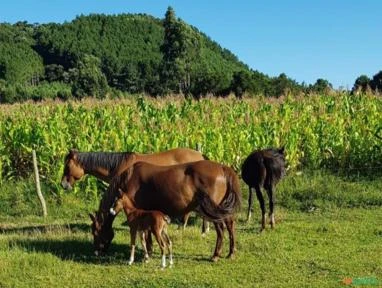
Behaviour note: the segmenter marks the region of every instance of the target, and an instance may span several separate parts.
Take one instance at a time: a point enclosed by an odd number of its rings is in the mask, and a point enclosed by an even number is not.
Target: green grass
[[[0,237],[0,287],[114,287],[118,286],[149,287],[330,287],[341,286],[341,281],[346,278],[373,277],[382,281],[382,227],[382,208],[368,209],[354,208],[311,213],[293,212],[282,209],[277,214],[278,224],[275,230],[268,229],[260,235],[257,220],[247,224],[243,222],[241,214],[237,228],[237,254],[234,260],[222,259],[217,263],[209,262],[215,240],[215,233],[211,231],[205,238],[201,237],[198,225],[191,226],[184,231],[177,229],[177,225],[171,225],[170,234],[174,243],[175,261],[173,268],[163,270],[159,269],[160,259],[157,245],[153,258],[149,263],[141,263],[142,255],[140,249],[137,254],[137,262],[132,266],[127,265],[129,249],[128,230],[120,224],[124,217],[119,216],[116,225],[116,236],[108,256],[103,258],[93,256],[89,226],[87,219],[75,222],[49,219],[44,223],[33,218],[9,220],[7,225],[3,225]],[[227,249],[227,236],[224,243]]]
[[[178,229],[177,224],[171,224],[169,233],[174,243],[175,263],[173,268],[163,270],[159,269],[160,259],[156,243],[154,256],[149,263],[142,263],[142,251],[138,248],[135,265],[128,267],[129,243],[128,228],[121,225],[125,216],[118,216],[115,224],[116,236],[108,255],[102,259],[93,255],[88,213],[97,207],[99,199],[89,199],[66,193],[54,194],[44,191],[48,202],[49,215],[47,219],[39,218],[40,210],[34,195],[33,181],[4,184],[0,189],[0,287],[114,287],[118,286],[153,287],[342,287],[344,278],[377,280],[382,287],[382,207],[381,202],[382,180],[377,178],[373,180],[346,178],[322,172],[304,172],[300,174],[290,173],[277,188],[277,208],[276,217],[277,225],[275,230],[268,229],[262,233],[258,233],[260,215],[257,201],[255,200],[255,211],[251,223],[245,223],[247,189],[242,182],[244,203],[237,222],[237,254],[234,260],[222,259],[217,263],[209,262],[217,238],[213,230],[204,239],[200,233],[200,219],[193,218],[190,225],[185,231]],[[224,255],[228,253],[228,240],[225,234]]]

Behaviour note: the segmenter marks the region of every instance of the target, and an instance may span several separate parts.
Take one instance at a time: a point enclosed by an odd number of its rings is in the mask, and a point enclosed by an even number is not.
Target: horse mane
[[[114,171],[121,163],[129,155],[133,154],[133,152],[78,152],[78,162],[85,167],[94,168],[100,166],[104,167],[110,171]]]
[[[125,171],[120,175],[118,175],[114,176],[107,189],[104,193],[100,202],[99,209],[100,212],[104,211],[102,212],[108,213],[109,209],[110,209],[112,204],[117,196],[121,187],[124,187],[124,181],[125,183],[127,178],[128,180],[129,175],[131,175],[133,167],[131,167]]]

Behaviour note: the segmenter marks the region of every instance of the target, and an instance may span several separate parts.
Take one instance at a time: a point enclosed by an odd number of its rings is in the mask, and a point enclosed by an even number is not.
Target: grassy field
[[[50,216],[45,220],[37,216],[21,216],[29,214],[38,214],[38,205],[32,205],[30,209],[24,207],[23,213],[10,216],[3,209],[0,214],[0,287],[110,287],[123,286],[146,287],[338,287],[344,286],[343,282],[353,278],[353,283],[369,283],[382,286],[382,212],[381,197],[382,183],[380,179],[373,180],[351,179],[317,172],[298,175],[289,175],[278,187],[277,225],[275,230],[268,229],[259,234],[259,211],[257,201],[255,205],[255,213],[251,223],[244,223],[246,202],[237,221],[237,254],[234,260],[222,259],[217,263],[211,263],[209,259],[214,247],[216,236],[213,230],[205,238],[200,235],[200,220],[196,218],[184,232],[174,224],[170,224],[170,236],[174,242],[175,262],[174,267],[163,270],[159,269],[160,257],[156,245],[154,256],[149,263],[141,263],[142,253],[138,250],[136,263],[132,266],[127,265],[129,250],[128,228],[121,225],[125,218],[121,214],[115,222],[116,236],[108,256],[101,258],[93,256],[90,228],[87,212],[96,207],[94,200],[84,203],[70,194],[63,194],[60,201],[50,199]],[[228,239],[226,234],[223,254],[227,254]],[[248,190],[243,186],[244,200]],[[9,206],[20,209],[9,201]],[[15,186],[9,185],[4,191]]]
[[[153,287],[340,287],[353,281],[353,286],[364,284],[382,287],[382,154],[380,137],[382,132],[382,98],[371,95],[356,96],[343,93],[336,95],[310,95],[306,97],[286,97],[278,99],[253,98],[240,101],[236,99],[204,99],[200,101],[144,98],[117,100],[5,105],[0,107],[0,287],[113,287],[118,286]],[[248,190],[242,182],[243,206],[237,218],[237,254],[234,260],[222,259],[217,263],[209,262],[217,238],[214,231],[203,238],[200,232],[200,219],[196,218],[185,231],[177,229],[176,223],[170,225],[170,236],[174,242],[175,264],[171,269],[159,270],[160,259],[157,246],[153,260],[143,265],[140,249],[135,266],[128,266],[129,244],[128,229],[121,225],[125,217],[119,216],[115,224],[116,236],[108,256],[100,258],[93,255],[89,213],[97,209],[104,186],[93,177],[87,177],[78,183],[73,191],[67,192],[60,187],[64,157],[70,148],[77,148],[82,151],[123,151],[152,152],[177,147],[195,147],[200,143],[203,153],[213,160],[227,164],[239,171],[242,161],[255,148],[285,145],[288,168],[287,175],[277,188],[276,229],[259,233],[260,213],[256,199],[252,222],[244,223]],[[32,148],[37,152],[42,187],[47,203],[49,216],[45,220],[40,217],[41,209],[36,195],[31,160]],[[228,238],[226,234],[224,249],[226,255]]]

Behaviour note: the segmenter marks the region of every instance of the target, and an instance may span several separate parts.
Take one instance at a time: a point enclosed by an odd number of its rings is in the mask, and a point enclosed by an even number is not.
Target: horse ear
[[[280,155],[281,154],[284,154],[285,148],[285,146],[282,146],[279,150]]]
[[[94,215],[91,213],[89,213],[89,216],[93,223],[97,222],[96,221],[96,219],[95,215]]]
[[[71,149],[69,153],[70,157],[71,158],[75,160],[77,160],[78,152],[78,150],[76,149]]]

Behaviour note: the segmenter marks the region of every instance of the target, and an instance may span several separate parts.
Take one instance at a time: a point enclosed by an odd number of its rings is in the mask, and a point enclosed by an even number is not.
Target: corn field
[[[132,151],[147,153],[178,147],[195,147],[200,144],[203,153],[213,160],[227,164],[239,171],[242,161],[254,149],[285,145],[288,164],[291,169],[308,168],[321,168],[350,169],[360,167],[378,167],[382,165],[382,110],[382,98],[370,95],[353,96],[345,93],[333,95],[315,95],[300,97],[289,96],[281,99],[272,99],[258,98],[241,100],[227,99],[180,100],[175,98],[155,99],[139,97],[134,99],[56,103],[52,102],[5,105],[0,107],[0,183],[12,178],[26,177],[32,173],[32,148],[37,152],[40,172],[45,182],[53,188],[59,186],[64,157],[70,148],[75,148],[81,151]],[[86,190],[96,189],[95,180],[88,177],[81,187]]]

